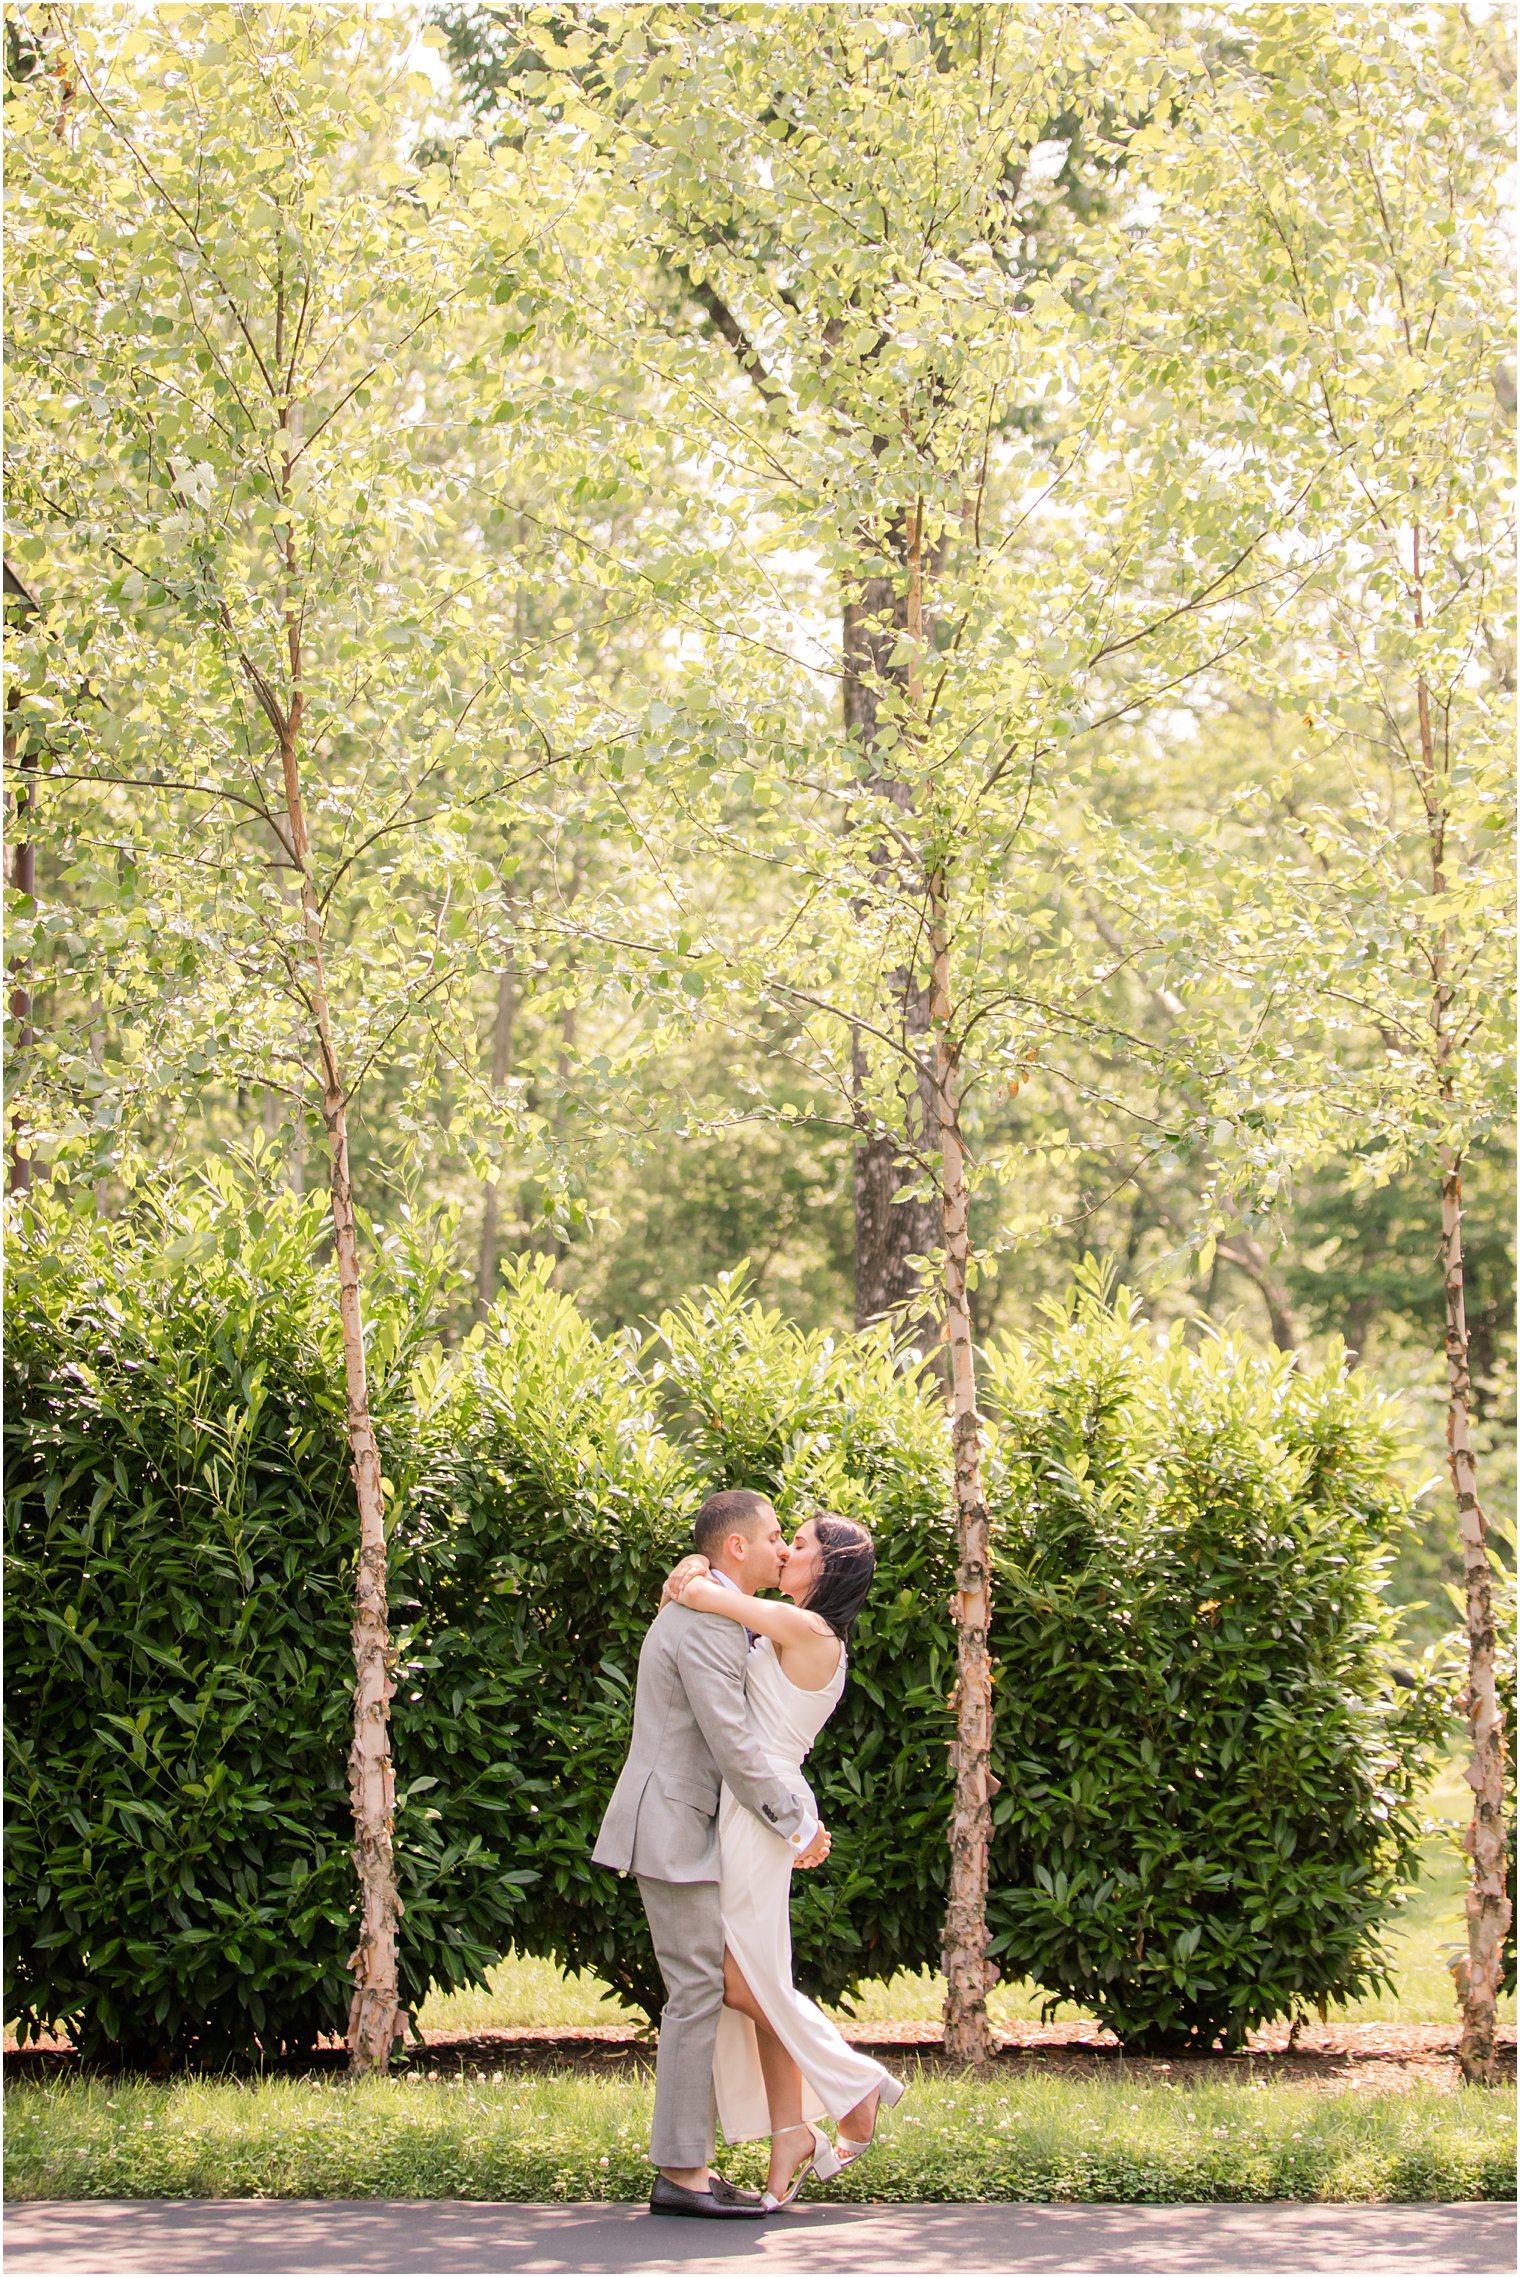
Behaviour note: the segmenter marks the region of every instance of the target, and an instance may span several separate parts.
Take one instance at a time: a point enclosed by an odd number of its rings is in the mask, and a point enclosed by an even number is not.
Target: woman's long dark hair
[[[857,1521],[827,1512],[815,1512],[812,1519],[822,1555],[821,1569],[805,1604],[805,1610],[820,1616],[843,1643],[865,1603],[875,1571],[876,1557],[874,1542],[869,1530]]]

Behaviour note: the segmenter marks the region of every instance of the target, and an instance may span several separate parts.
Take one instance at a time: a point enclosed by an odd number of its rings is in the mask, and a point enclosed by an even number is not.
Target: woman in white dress
[[[718,2115],[728,2142],[770,2137],[767,2206],[791,2204],[809,2170],[825,2180],[870,2147],[878,2108],[899,2101],[903,2086],[880,2065],[851,2047],[824,2013],[793,1985],[789,1905],[794,1848],[724,1789],[719,1811],[720,1893],[725,1939],[725,1999],[713,2072]],[[792,1603],[755,1598],[710,1575],[706,1558],[684,1559],[668,1579],[665,1592],[689,1607],[739,1621],[753,1634],[745,1684],[751,1723],[773,1765],[797,1782],[804,1758],[845,1690],[845,1639],[865,1600],[875,1569],[874,1543],[864,1525],[821,1512],[801,1527],[789,1551],[779,1586]],[[831,2145],[815,2123],[826,2115],[838,2122],[837,2144]]]

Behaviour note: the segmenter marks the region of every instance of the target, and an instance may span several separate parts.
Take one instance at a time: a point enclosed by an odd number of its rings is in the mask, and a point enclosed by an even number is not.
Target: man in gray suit
[[[639,1658],[631,1747],[593,1850],[594,1863],[636,1874],[667,1996],[660,2023],[650,2160],[659,2168],[650,2198],[651,2211],[729,2218],[761,2214],[759,2199],[737,2191],[709,2167],[713,2144],[712,2069],[724,1987],[717,1823],[721,1784],[796,1848],[799,1867],[819,1864],[830,1846],[807,1797],[772,1770],[754,1740],[746,1716],[744,1684],[748,1637],[742,1625],[672,1603],[661,1608],[644,1641]],[[777,1585],[787,1553],[775,1511],[764,1495],[733,1489],[708,1498],[694,1522],[694,1542],[718,1577],[750,1594]]]

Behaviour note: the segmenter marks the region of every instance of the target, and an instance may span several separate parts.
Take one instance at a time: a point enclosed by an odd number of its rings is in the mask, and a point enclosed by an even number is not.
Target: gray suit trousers
[[[713,2063],[723,1992],[724,1935],[717,1882],[673,1883],[639,1875],[638,1884],[668,1998],[660,2018],[650,2159],[657,2167],[696,2168],[708,2163],[714,2148]]]

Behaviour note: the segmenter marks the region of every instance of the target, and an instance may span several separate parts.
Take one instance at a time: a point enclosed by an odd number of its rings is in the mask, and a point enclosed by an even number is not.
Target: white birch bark
[[[989,1522],[983,1483],[975,1356],[969,1301],[969,1196],[961,1128],[958,1072],[951,1033],[950,961],[943,872],[936,872],[930,882],[931,1020],[938,1113],[943,1249],[942,1283],[945,1309],[957,1564],[953,1609],[957,1647],[956,1730],[952,1754],[955,1786],[949,1834],[950,1866],[943,1958],[947,1986],[943,2039],[947,2055],[961,2063],[984,2064],[993,2051],[985,1998],[995,1977],[987,1956],[987,1904],[991,1826],[992,1675],[989,1644],[991,1606]]]
[[[393,1694],[388,1623],[387,1560],[380,1459],[368,1402],[359,1254],[349,1166],[346,1103],[335,1049],[325,975],[320,911],[312,879],[297,756],[302,702],[297,684],[280,747],[286,812],[298,875],[311,972],[310,997],[319,1057],[329,1162],[329,1194],[338,1276],[349,1441],[359,1522],[359,1541],[352,1640],[355,1668],[354,1711],[349,1780],[361,1905],[359,1937],[349,1965],[356,1979],[347,2032],[351,2072],[387,2068],[394,2041],[407,2027],[398,1994],[398,1901],[393,1854],[394,1785],[389,1745],[389,1702]]]
[[[278,735],[289,851],[297,876],[310,971],[309,1004],[315,1034],[328,1153],[328,1185],[337,1266],[349,1444],[359,1526],[352,1642],[355,1680],[349,1783],[360,1897],[360,1931],[349,1965],[355,1980],[347,2030],[350,2070],[354,2075],[387,2068],[395,2040],[407,2029],[398,1989],[398,1924],[401,1908],[396,1885],[393,1841],[394,1785],[389,1745],[389,1703],[393,1694],[388,1621],[387,1560],[381,1466],[368,1400],[360,1263],[350,1175],[345,1094],[335,1045],[326,977],[321,909],[313,880],[299,761],[304,707],[299,572],[293,537],[286,535],[284,616],[291,693],[285,708],[245,654],[242,665]],[[286,440],[281,483],[287,482],[296,433],[292,405],[280,412]],[[283,351],[284,283],[278,295],[276,362]]]
[[[1458,2061],[1465,2081],[1491,2085],[1496,2079],[1496,2018],[1504,1945],[1512,1910],[1506,1887],[1505,1762],[1503,1722],[1496,1681],[1492,1577],[1485,1542],[1486,1522],[1479,1500],[1470,1429],[1470,1383],[1462,1252],[1460,1159],[1449,1153],[1443,1165],[1441,1242],[1449,1387],[1448,1426],[1449,1465],[1456,1498],[1464,1569],[1469,1662],[1465,1699],[1471,1753],[1465,1776],[1475,1799],[1465,1844],[1471,1860],[1471,1880],[1465,1903],[1469,1951],[1457,1972],[1463,2015]]]
[[[1495,2082],[1497,2005],[1504,1941],[1513,1915],[1506,1885],[1505,1744],[1496,1677],[1492,1582],[1471,1432],[1470,1350],[1465,1315],[1460,1150],[1449,1145],[1441,1150],[1441,1250],[1448,1387],[1447,1443],[1463,1562],[1468,1659],[1465,1704],[1471,1754],[1465,1776],[1475,1802],[1464,1845],[1472,1862],[1465,1904],[1469,1950],[1456,1972],[1463,2017],[1458,2058],[1464,2080],[1475,2085]],[[1446,813],[1427,683],[1422,674],[1415,682],[1421,787],[1426,812],[1432,893],[1438,900],[1447,892]],[[1456,1104],[1449,933],[1442,923],[1432,956],[1431,1030],[1437,1087],[1444,1107]],[[1415,627],[1424,629],[1419,527],[1413,539]]]

